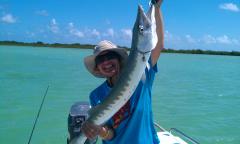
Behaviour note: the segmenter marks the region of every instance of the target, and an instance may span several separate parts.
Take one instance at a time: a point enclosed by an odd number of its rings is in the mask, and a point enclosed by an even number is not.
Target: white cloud
[[[9,23],[15,23],[16,22],[16,18],[15,18],[10,14],[5,14],[1,19],[2,22]]]
[[[216,39],[218,43],[223,44],[232,44],[232,41],[228,36],[224,35],[222,36],[216,38]]]
[[[100,32],[95,29],[94,29],[91,31],[91,35],[96,37],[100,37]]]
[[[48,12],[45,10],[39,10],[41,11],[36,11],[37,16],[38,15],[45,16],[49,16]]]
[[[240,41],[236,39],[228,37],[227,35],[219,36],[215,37],[211,35],[205,35],[201,40],[203,43],[208,44],[221,44],[222,46],[222,44],[226,45],[224,44],[233,45],[240,45]]]
[[[166,30],[164,34],[164,38],[166,42],[170,42],[175,44],[178,43],[182,43],[183,41],[183,39],[179,36],[173,34]]]
[[[196,40],[190,35],[186,35],[185,37],[187,40],[187,42],[192,43],[196,43],[198,41]]]
[[[69,29],[69,33],[79,38],[83,38],[85,36],[83,32],[75,28],[73,23],[71,21],[68,25]]]
[[[50,31],[54,33],[58,33],[59,32],[59,28],[57,23],[55,19],[56,18],[53,18],[50,23],[49,27]]]
[[[217,42],[216,38],[210,35],[207,35],[203,36],[203,37],[202,41],[206,44],[213,44]]]
[[[109,30],[108,28],[106,33],[103,33],[103,36],[108,37],[108,36],[113,37],[114,37],[115,33],[114,29],[113,28],[109,28]]]
[[[57,25],[57,23],[55,19],[53,18],[51,22],[52,23],[50,24]]]
[[[239,9],[237,5],[232,3],[223,3],[225,4],[220,4],[219,7],[221,9],[227,10],[235,12],[239,12]]]
[[[124,38],[129,39],[131,40],[132,36],[132,30],[130,29],[121,29],[122,34]]]
[[[208,50],[206,49],[213,50],[227,50],[227,51],[231,50],[235,50],[240,51],[240,39],[231,37],[225,34],[216,36],[210,35],[212,34],[208,34],[201,36],[197,37],[193,37],[189,34],[182,36],[177,35],[169,32],[170,31],[165,31],[164,36],[165,42],[165,46],[166,48],[183,49],[199,49]]]

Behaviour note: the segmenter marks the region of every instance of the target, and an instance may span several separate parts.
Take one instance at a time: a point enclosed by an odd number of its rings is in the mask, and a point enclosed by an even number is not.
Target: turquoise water
[[[83,57],[90,54],[91,50],[72,49],[50,48],[16,47],[10,46],[0,46],[0,143],[19,144],[27,143],[30,135],[31,130],[43,96],[48,85],[50,86],[46,99],[32,138],[32,144],[54,144],[52,143],[66,144],[67,130],[67,118],[70,106],[76,101],[84,100],[88,100],[88,95],[90,91],[102,82],[102,79],[98,79],[91,76],[85,69],[82,61]],[[158,64],[159,69],[153,89],[153,101],[154,119],[162,125],[166,129],[174,127],[179,129],[198,140],[201,144],[224,144],[228,143],[235,144],[240,144],[239,130],[240,116],[239,112],[240,106],[240,57],[197,55],[173,54],[162,54]]]

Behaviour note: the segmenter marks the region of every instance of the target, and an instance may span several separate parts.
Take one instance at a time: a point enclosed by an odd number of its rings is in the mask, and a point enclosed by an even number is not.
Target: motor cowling
[[[75,102],[71,107],[68,117],[68,128],[69,136],[67,140],[67,144],[69,144],[69,143],[71,140],[79,135],[81,131],[81,127],[85,120],[86,121],[88,117],[88,112],[90,108],[90,104],[87,102]],[[95,144],[97,140],[98,139],[93,140],[89,140],[89,139],[84,143],[87,144]]]

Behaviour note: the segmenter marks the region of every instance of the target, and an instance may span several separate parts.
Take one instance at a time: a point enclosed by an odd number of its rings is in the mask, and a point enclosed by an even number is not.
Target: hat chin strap
[[[113,77],[109,77],[108,79],[107,77],[107,83],[109,87],[113,87],[114,83],[113,85]]]
[[[113,87],[117,80],[118,80],[119,76],[119,74],[117,75],[113,75],[115,76],[109,77],[107,79],[107,83],[109,87]]]

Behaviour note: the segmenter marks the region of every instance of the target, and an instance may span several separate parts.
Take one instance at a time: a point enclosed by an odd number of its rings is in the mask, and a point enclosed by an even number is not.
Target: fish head
[[[142,6],[139,5],[138,8],[138,12],[137,16],[133,29],[133,33],[132,44],[136,45],[131,47],[135,47],[139,50],[138,51],[145,53],[150,51],[155,48],[157,41],[156,27],[155,14],[155,10],[153,6],[150,7],[148,12],[146,15],[145,13],[142,7]]]

